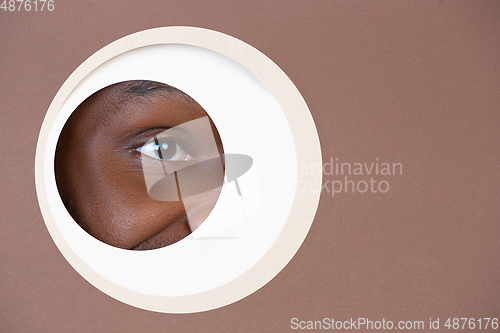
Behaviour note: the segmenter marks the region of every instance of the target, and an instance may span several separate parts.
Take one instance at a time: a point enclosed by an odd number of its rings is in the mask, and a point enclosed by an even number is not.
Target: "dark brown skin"
[[[61,134],[56,151],[56,180],[61,197],[69,212],[81,227],[94,237],[110,245],[126,249],[153,249],[173,244],[191,233],[182,201],[161,202],[149,198],[145,184],[141,161],[141,153],[135,150],[143,145],[153,136],[169,128],[208,115],[201,106],[182,97],[163,92],[147,96],[130,97],[123,94],[128,85],[122,83],[105,88],[90,97],[78,107],[67,122]],[[222,151],[222,145],[218,136],[216,140],[220,151]]]

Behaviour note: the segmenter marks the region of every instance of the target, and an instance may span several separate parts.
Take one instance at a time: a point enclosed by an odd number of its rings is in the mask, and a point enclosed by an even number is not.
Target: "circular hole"
[[[50,106],[41,128],[37,148],[35,169],[37,194],[44,219],[51,236],[65,258],[86,280],[111,297],[136,307],[160,312],[183,313],[204,311],[227,305],[252,294],[280,272],[302,243],[314,217],[319,198],[319,188],[308,191],[297,191],[297,184],[321,184],[321,174],[303,174],[296,171],[299,164],[321,165],[320,147],[313,121],[304,100],[293,84],[274,63],[247,44],[221,33],[192,27],[166,27],[139,32],[118,40],[98,51],[77,68],[59,90]],[[149,251],[131,251],[107,245],[85,232],[68,212],[59,195],[54,162],[57,145],[62,129],[75,109],[97,91],[114,83],[139,79],[168,83],[184,91],[197,100],[210,115],[224,141],[223,167],[226,180],[216,204],[204,223],[191,235],[171,246]],[[147,154],[149,159],[158,158],[164,143],[170,144],[167,138],[157,136],[158,144],[153,140],[144,148],[130,148],[134,154]],[[172,155],[186,162],[200,160],[190,153],[190,145]],[[147,198],[151,197],[152,186],[148,188],[143,167],[140,171]],[[93,204],[100,204],[113,198],[105,197],[93,199]],[[253,165],[249,164],[244,155],[253,159]],[[79,155],[72,163],[79,163]]]
[[[65,207],[76,222],[88,233],[102,242],[120,248],[134,250],[149,250],[164,247],[180,241],[200,226],[215,206],[223,184],[224,174],[224,154],[221,140],[217,129],[205,110],[191,97],[177,88],[155,81],[135,80],[120,82],[106,87],[94,93],[79,105],[66,122],[58,140],[55,157],[55,172],[57,188]]]

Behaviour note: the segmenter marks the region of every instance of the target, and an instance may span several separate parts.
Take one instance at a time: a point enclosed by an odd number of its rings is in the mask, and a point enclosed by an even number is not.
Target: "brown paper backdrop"
[[[79,1],[55,1],[55,12],[0,12],[0,108],[2,157],[0,161],[2,198],[0,202],[0,332],[103,332],[224,331],[275,332],[290,331],[290,318],[304,320],[343,319],[366,317],[372,320],[424,320],[440,318],[442,326],[447,317],[500,317],[499,131],[500,123],[500,2],[476,2],[428,1],[424,2],[244,1]],[[90,55],[118,38],[144,29],[176,25],[188,25],[216,30],[234,36],[256,47],[281,67],[301,91],[316,121],[325,162],[337,158],[342,163],[402,162],[404,175],[386,177],[391,186],[388,193],[344,193],[333,196],[324,192],[312,229],[298,253],[281,273],[259,291],[232,305],[199,314],[176,315],[153,313],[123,304],[97,290],[72,269],[52,242],[39,211],[34,184],[34,160],[37,138],[46,110],[62,83]],[[325,180],[342,179],[326,175]]]

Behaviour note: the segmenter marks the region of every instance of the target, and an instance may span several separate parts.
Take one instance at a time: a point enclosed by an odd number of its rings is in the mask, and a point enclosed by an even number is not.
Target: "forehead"
[[[98,91],[83,102],[72,115],[69,122],[73,123],[83,131],[96,131],[103,128],[111,130],[119,128],[124,131],[145,129],[157,127],[170,128],[207,115],[203,108],[187,95],[180,91],[156,90],[146,93],[128,93],[129,86],[125,84],[117,84]]]

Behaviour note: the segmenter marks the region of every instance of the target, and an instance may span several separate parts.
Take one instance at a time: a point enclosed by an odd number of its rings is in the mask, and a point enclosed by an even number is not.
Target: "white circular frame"
[[[278,236],[272,240],[272,244],[254,265],[237,276],[231,276],[228,281],[213,288],[190,294],[172,295],[168,296],[134,290],[110,280],[88,265],[71,245],[57,221],[61,215],[54,210],[54,201],[62,201],[49,189],[54,188],[55,176],[49,166],[53,161],[55,146],[50,143],[55,128],[61,129],[61,113],[65,123],[69,114],[64,115],[63,107],[79,84],[100,66],[114,58],[133,50],[155,45],[181,45],[199,47],[227,57],[242,66],[257,78],[274,97],[286,118],[294,142],[297,165],[321,165],[321,154],[319,141],[314,122],[305,102],[294,85],[278,66],[257,50],[245,43],[227,35],[209,30],[189,27],[167,27],[148,30],[127,36],[105,47],[86,60],[68,79],[59,90],[50,106],[41,128],[37,147],[35,169],[37,193],[42,214],[48,229],[54,241],[69,263],[86,279],[103,292],[127,304],[152,311],[171,313],[187,313],[204,311],[224,306],[246,297],[264,285],[280,272],[291,259],[302,243],[312,223],[319,202],[321,178],[321,173],[307,174],[294,173],[294,185],[291,198],[291,207],[281,209],[285,217]],[[315,185],[308,187],[308,191],[297,191],[297,182]],[[183,87],[176,86],[191,95],[189,86]],[[224,133],[221,134],[225,149]],[[104,87],[111,83],[102,83]],[[214,122],[219,126],[215,118]]]

